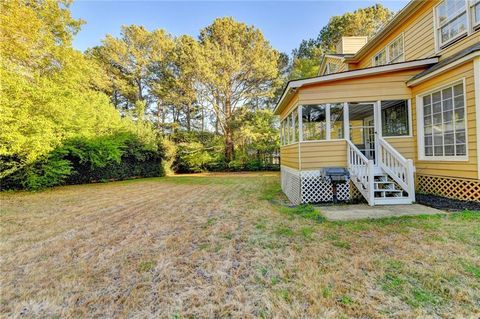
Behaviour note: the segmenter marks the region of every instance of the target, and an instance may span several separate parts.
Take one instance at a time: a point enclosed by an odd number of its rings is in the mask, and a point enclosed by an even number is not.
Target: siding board
[[[281,165],[287,166],[291,168],[298,169],[299,169],[299,148],[298,143],[297,143],[289,145],[283,146],[280,149],[280,159]]]
[[[319,169],[325,167],[346,167],[347,165],[346,158],[347,160],[347,145],[345,140],[340,140],[338,141],[307,142],[301,143],[300,147],[301,153],[301,164],[302,170]]]

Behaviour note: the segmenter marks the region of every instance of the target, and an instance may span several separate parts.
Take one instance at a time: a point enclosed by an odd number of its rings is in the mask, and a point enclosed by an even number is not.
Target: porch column
[[[349,119],[349,107],[348,102],[344,102],[343,104],[344,116],[344,137],[346,140],[350,140]]]
[[[379,137],[380,136],[381,138],[382,134],[382,125],[381,120],[382,122],[381,115],[381,101],[377,101],[375,104],[374,111],[374,116],[375,130]]]
[[[302,109],[302,105],[298,105],[297,109],[298,115],[298,119],[299,135],[298,142],[302,142],[303,140],[303,130]]]
[[[375,145],[375,162],[378,166],[383,160],[381,150],[379,146],[379,138],[382,137],[382,133],[381,114],[381,102],[379,99],[374,105],[374,113]]]

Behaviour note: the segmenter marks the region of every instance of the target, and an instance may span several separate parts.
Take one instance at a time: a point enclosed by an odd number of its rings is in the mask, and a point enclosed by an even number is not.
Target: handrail
[[[402,189],[408,193],[409,198],[413,201],[415,201],[414,181],[414,168],[412,159],[407,159],[403,156],[385,140],[381,137],[378,137],[379,149],[379,164],[381,168],[399,184]]]
[[[347,139],[347,157],[348,168],[350,173],[353,178],[354,183],[360,183],[361,185],[356,186],[360,186],[359,190],[362,194],[368,201],[369,205],[374,206],[374,185],[373,164],[373,160],[369,160],[351,141]]]
[[[347,139],[346,141],[348,145],[364,162],[368,162],[368,158],[354,145],[351,141]]]

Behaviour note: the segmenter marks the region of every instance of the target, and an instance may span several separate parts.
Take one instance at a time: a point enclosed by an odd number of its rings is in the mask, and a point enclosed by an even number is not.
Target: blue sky
[[[74,47],[83,51],[88,48],[99,44],[106,34],[119,35],[121,25],[135,24],[144,26],[150,30],[162,28],[174,35],[188,34],[196,37],[200,29],[210,24],[216,17],[231,16],[238,20],[260,28],[273,47],[283,52],[290,53],[292,49],[296,48],[302,39],[316,37],[321,28],[327,23],[330,16],[337,15],[374,4],[378,2],[395,11],[399,10],[407,4],[408,0],[371,1],[204,1],[86,1],[78,0],[71,6],[72,14],[75,18],[81,18],[87,22],[74,40]]]

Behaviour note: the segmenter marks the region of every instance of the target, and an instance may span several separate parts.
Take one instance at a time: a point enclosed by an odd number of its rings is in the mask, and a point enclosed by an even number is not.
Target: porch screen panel
[[[457,84],[457,85],[437,91],[423,97],[424,133],[424,155],[427,157],[441,157],[466,156],[465,107],[465,102],[463,84]]]
[[[286,130],[287,144],[291,144],[293,139],[292,136],[293,136],[292,131],[291,120],[291,116],[288,116],[286,120]]]
[[[280,136],[280,145],[282,146],[284,145],[283,140],[283,121],[281,121],[280,124],[280,130],[279,128]]]
[[[291,115],[292,117],[292,121],[294,124],[293,126],[294,142],[298,142],[299,140],[299,131],[298,114],[298,108],[295,108]]]
[[[344,137],[344,114],[343,103],[340,103],[336,104],[330,104],[330,138],[333,139],[343,139]]]
[[[303,141],[314,140],[326,140],[326,134],[327,130],[326,123],[326,105],[306,105],[302,107]]]

